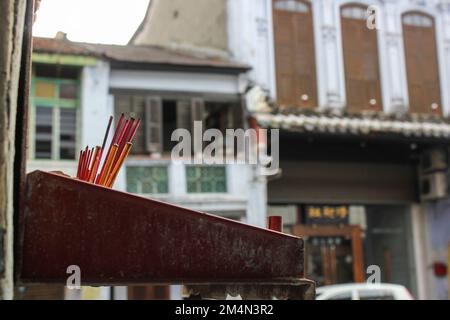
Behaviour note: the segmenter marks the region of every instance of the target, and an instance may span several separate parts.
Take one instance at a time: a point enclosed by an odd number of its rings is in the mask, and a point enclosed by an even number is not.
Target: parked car
[[[339,284],[320,287],[316,289],[316,300],[415,300],[408,289],[401,285],[381,283],[377,284],[361,283],[352,283],[348,284]]]

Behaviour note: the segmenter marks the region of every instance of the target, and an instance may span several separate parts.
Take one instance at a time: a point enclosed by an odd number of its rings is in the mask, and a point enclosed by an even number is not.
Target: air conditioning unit
[[[423,201],[427,201],[441,199],[447,196],[447,172],[434,172],[436,173],[425,174],[421,175],[419,179],[420,187],[420,199]]]
[[[424,152],[421,158],[420,165],[420,171],[425,174],[433,172],[446,170],[448,167],[448,153],[446,149],[442,148],[435,148],[424,151]]]

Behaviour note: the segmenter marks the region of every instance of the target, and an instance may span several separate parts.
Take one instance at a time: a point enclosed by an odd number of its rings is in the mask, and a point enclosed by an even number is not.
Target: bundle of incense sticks
[[[136,121],[134,118],[126,119],[123,113],[118,122],[112,139],[106,153],[104,153],[106,144],[113,120],[112,116],[110,117],[102,145],[91,149],[87,146],[84,151],[80,151],[77,174],[77,178],[84,181],[112,188],[120,169],[129,153],[132,146],[132,141],[140,124],[140,119]],[[102,161],[103,154],[105,156]]]

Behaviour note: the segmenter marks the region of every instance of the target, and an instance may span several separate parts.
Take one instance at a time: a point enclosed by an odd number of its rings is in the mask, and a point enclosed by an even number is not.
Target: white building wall
[[[449,260],[450,234],[450,198],[449,198],[430,203],[427,207],[426,221],[428,240],[428,251],[427,255],[428,259],[428,278],[432,289],[431,294],[428,298],[433,299],[440,299],[445,300],[449,298],[449,289],[448,271],[446,276],[442,277],[434,276],[432,267],[434,263],[440,263],[447,264]]]
[[[377,6],[377,20],[380,72],[384,111],[388,113],[408,111],[409,100],[402,21],[402,14],[409,11],[422,11],[434,17],[436,24],[436,34],[442,101],[442,109],[445,116],[450,116],[450,1],[445,0],[312,0],[315,40],[319,108],[344,108],[346,104],[346,92],[340,18],[340,6],[349,3],[358,3]],[[268,91],[272,99],[276,99],[276,81],[272,17],[272,0],[228,0],[228,13],[229,49],[233,57],[239,61],[251,65],[253,69],[250,75],[250,80]],[[412,210],[416,263],[419,298],[435,298],[444,296],[443,288],[445,280],[435,280],[426,265],[432,258],[425,254],[436,245],[428,239],[427,232],[433,234],[438,223],[431,224],[429,213],[414,205]],[[432,255],[440,255],[441,260],[444,256],[442,248]],[[428,215],[428,228],[424,228],[423,223]]]
[[[255,225],[264,227],[266,223],[266,183],[264,179],[256,177],[256,172],[251,165],[241,164],[227,164],[227,194],[187,194],[186,173],[186,165],[172,162],[166,157],[159,159],[149,157],[146,159],[129,157],[126,162],[125,168],[121,170],[115,184],[117,190],[126,191],[126,166],[147,166],[164,165],[168,167],[169,181],[169,192],[165,194],[153,194],[147,196],[197,210],[220,215],[240,220]],[[122,70],[112,70],[110,74],[109,89],[122,89],[175,92],[199,94],[203,93],[223,95],[238,95],[243,93],[247,83],[246,76],[177,72]],[[114,107],[114,100],[110,97],[108,110],[112,114]]]
[[[426,212],[425,206],[417,204],[414,204],[411,208],[411,226],[413,238],[413,246],[416,271],[417,293],[417,298],[423,300],[433,296],[431,285],[432,281],[432,275],[428,267],[431,263],[430,252],[427,239],[428,237],[427,233]]]
[[[382,95],[384,110],[389,113],[407,110],[408,102],[408,92],[401,15],[408,11],[421,11],[432,15],[436,21],[436,29],[443,110],[445,115],[450,115],[450,3],[446,0],[316,0],[312,1],[313,8],[319,108],[343,108],[346,104],[345,78],[340,20],[340,6],[349,3],[359,3],[376,6],[378,10],[378,38]],[[272,15],[272,0],[228,0],[228,14],[229,50],[234,58],[252,66],[253,70],[250,74],[250,80],[267,90],[272,98],[276,100],[276,85]]]
[[[179,92],[213,93],[222,94],[241,94],[242,86],[240,77],[236,75],[204,73],[180,72],[144,71],[129,70],[114,70],[111,72],[110,89],[124,89],[149,90]]]
[[[145,195],[156,199],[200,211],[211,213],[238,220],[261,227],[265,227],[266,221],[266,187],[265,178],[256,176],[256,173],[250,165],[242,164],[230,164],[226,165],[227,184],[227,193],[188,193],[186,179],[186,164],[173,162],[169,159],[138,159],[130,157],[121,171],[122,175],[121,179],[118,178],[115,189],[126,191],[126,168],[130,166],[157,166],[162,165],[168,167],[168,178],[169,192],[165,194],[153,194]]]
[[[271,2],[266,0],[228,0],[228,32],[229,50],[233,59],[249,64],[253,67],[249,74],[251,80],[255,82],[274,96],[276,92],[275,85],[274,61],[272,17],[271,12]]]
[[[81,100],[82,111],[81,114],[81,147],[90,146],[91,148],[102,143],[108,119],[111,114],[108,108],[108,99],[110,70],[109,63],[99,60],[95,66],[88,66],[83,68],[82,74],[81,91],[82,89]]]

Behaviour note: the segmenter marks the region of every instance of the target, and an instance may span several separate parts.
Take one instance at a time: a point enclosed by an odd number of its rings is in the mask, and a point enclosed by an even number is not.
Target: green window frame
[[[226,166],[186,166],[186,171],[187,193],[227,193],[227,183]]]
[[[30,93],[31,110],[30,117],[30,149],[29,158],[40,160],[75,160],[77,156],[77,152],[79,144],[79,128],[80,106],[81,87],[79,79],[66,79],[56,78],[36,77],[33,69]],[[46,86],[52,89],[48,91],[49,95],[45,97],[38,95],[39,85]],[[42,127],[39,121],[45,119],[46,133],[38,132],[38,127]],[[72,90],[73,97],[67,98],[67,89]],[[38,149],[47,142],[46,151],[43,152]],[[39,110],[43,111],[48,107],[52,112],[42,112],[38,114]],[[44,136],[44,141],[39,141],[40,146],[37,141]]]
[[[168,166],[126,166],[126,184],[127,192],[138,194],[165,194],[169,193],[169,181]]]

